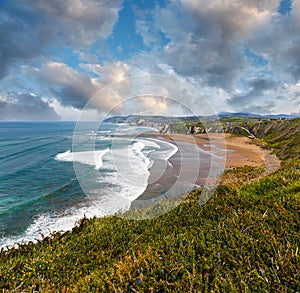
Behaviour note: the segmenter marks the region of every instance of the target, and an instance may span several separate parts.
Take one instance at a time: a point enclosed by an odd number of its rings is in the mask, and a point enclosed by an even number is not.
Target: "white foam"
[[[146,145],[142,142],[138,141],[130,145],[125,149],[113,149],[112,152],[111,163],[113,164],[113,168],[118,172],[118,176],[123,180],[128,183],[125,185],[132,184],[135,188],[138,187],[143,186],[143,190],[147,185],[148,179],[150,175],[148,168],[150,164],[150,161],[148,157],[146,157],[142,151]]]
[[[31,241],[35,243],[39,240],[41,240],[43,234],[45,237],[55,232],[63,232],[72,230],[76,225],[79,220],[85,217],[87,218],[98,217],[102,217],[106,215],[99,207],[100,206],[92,204],[69,209],[68,209],[61,213],[42,214],[35,218],[34,222],[27,228],[24,234],[16,237],[4,238],[0,240],[0,249],[3,248],[4,249],[13,247],[19,244],[25,244]]]
[[[138,141],[132,145],[132,149],[134,154],[141,158],[142,160],[145,164],[147,169],[148,169],[148,167],[150,163],[150,162],[149,158],[146,157],[142,151],[144,149],[145,145],[143,142],[139,141]],[[133,168],[135,167],[133,166],[132,166]],[[133,163],[135,163],[134,161]],[[148,171],[147,172],[148,174]]]
[[[97,202],[101,201],[101,205],[105,211],[110,214],[130,207],[130,203],[144,192],[148,184],[150,173],[148,169],[151,163],[150,159],[142,152],[145,146],[144,142],[137,141],[132,144],[126,145],[122,147],[113,147],[111,152],[107,155],[102,167],[107,171],[99,173],[97,177],[89,178],[85,177],[80,183],[85,192],[93,202]],[[97,190],[94,185],[90,184],[91,180],[95,181],[95,178],[100,186]]]
[[[58,232],[71,230],[75,225],[75,223],[85,216],[88,218],[95,217],[101,217],[114,214],[119,211],[125,211],[129,209],[132,201],[139,197],[146,190],[150,174],[149,170],[153,162],[147,157],[151,151],[157,151],[157,155],[162,159],[167,160],[176,153],[178,149],[174,144],[156,139],[141,139],[137,138],[133,144],[115,144],[116,148],[95,151],[71,152],[71,150],[56,155],[55,159],[59,161],[68,162],[77,162],[93,166],[97,169],[106,169],[98,174],[97,181],[102,188],[92,190],[95,186],[89,187],[89,181],[86,186],[89,188],[88,196],[90,200],[90,204],[83,206],[66,209],[64,212],[58,213],[44,214],[37,217],[22,236],[1,240],[0,247],[11,247],[16,243],[34,241],[41,238],[41,234],[46,236],[54,232]],[[105,160],[102,159],[105,154]]]
[[[169,142],[158,139],[153,139],[153,140],[155,144],[155,141],[159,142],[161,144],[165,147],[166,147],[166,150],[161,150],[157,152],[157,157],[159,158],[167,161],[168,160],[178,151],[178,147],[174,144]]]
[[[73,160],[73,153],[72,155],[71,150],[69,150],[63,153],[60,153],[55,156],[55,159],[59,161],[63,161],[72,162]]]
[[[148,139],[137,139],[140,141],[143,143],[144,143],[145,147],[151,147],[155,149],[159,149],[161,148],[160,145],[155,142],[154,139],[146,138]]]
[[[54,232],[58,232],[72,230],[76,223],[85,216],[88,218],[97,217],[101,217],[114,214],[119,211],[124,211],[130,208],[131,202],[137,198],[146,190],[150,175],[149,169],[153,163],[149,158],[150,153],[156,151],[161,158],[168,160],[171,156],[177,152],[177,147],[172,144],[163,141],[150,138],[136,138],[132,144],[130,139],[125,139],[115,138],[115,140],[121,140],[119,145],[116,141],[115,145],[120,149],[110,150],[109,148],[102,150],[73,152],[70,150],[57,154],[54,159],[63,162],[76,162],[92,166],[100,172],[91,172],[91,175],[104,187],[96,189],[97,185],[90,184],[94,190],[90,190],[89,199],[84,205],[67,208],[63,211],[42,214],[36,217],[33,222],[26,230],[23,235],[7,238],[0,239],[0,247],[11,247],[16,243],[27,243],[31,241],[35,242],[42,238],[41,233],[45,236],[49,235]],[[95,140],[114,140],[109,136],[115,132],[112,130],[101,129],[97,131],[90,131],[74,134],[78,141],[85,142],[89,137]],[[116,131],[122,134],[133,134],[142,133],[147,127],[131,127],[126,123],[121,123]],[[151,129],[157,133],[157,129]],[[75,137],[67,137],[70,139]]]
[[[67,152],[57,154],[55,158],[57,161],[72,162],[77,162],[90,165],[95,166],[95,169],[98,170],[102,167],[103,163],[103,156],[109,152],[111,151],[108,147],[107,149],[103,150],[92,151],[78,152],[71,152],[71,150],[65,151]]]

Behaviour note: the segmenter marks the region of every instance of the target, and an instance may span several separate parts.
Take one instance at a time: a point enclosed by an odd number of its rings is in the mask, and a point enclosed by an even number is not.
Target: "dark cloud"
[[[295,97],[289,99],[289,102],[292,102],[299,99],[297,96],[293,96]]]
[[[78,109],[82,109],[90,98],[96,93],[99,89],[96,84],[93,84],[91,77],[85,74],[79,73],[77,71],[63,63],[51,62],[44,64],[41,70],[35,72],[35,74],[39,80],[40,83],[45,85],[45,89],[49,92],[51,96],[59,101],[62,106],[71,106]]]
[[[63,107],[73,107],[77,109],[83,109],[88,102],[98,91],[112,82],[116,82],[119,78],[123,79],[126,75],[127,67],[118,61],[116,64],[109,64],[106,66],[95,66],[104,77],[98,78],[93,78],[87,74],[79,72],[63,63],[53,62],[45,63],[42,68],[34,73],[38,79],[40,84],[43,84],[45,87],[44,91],[48,92],[52,98],[56,99]],[[105,111],[114,107],[119,97],[117,93],[115,96],[106,96],[97,101],[97,103],[90,106],[95,108],[100,111]]]
[[[36,19],[35,13],[30,10],[17,9],[9,6],[0,10],[0,78],[2,78],[8,73],[9,67],[15,66],[18,61],[26,61],[40,55],[44,49],[42,45],[46,41],[42,26],[35,30],[35,25],[33,19]]]
[[[277,96],[275,99],[278,101],[285,101],[286,99],[286,97],[284,96]]]
[[[275,98],[280,94],[288,99],[300,78],[300,1],[292,1],[292,6],[287,13],[283,13],[278,0],[178,0],[166,2],[164,6],[158,6],[151,12],[153,24],[150,32],[141,29],[139,32],[145,43],[153,46],[150,57],[155,57],[161,68],[166,68],[165,73],[197,81],[197,87],[210,89],[209,94],[216,90],[224,90],[224,101],[229,95],[228,104],[235,110],[251,107],[255,104],[265,105],[266,101],[273,99],[276,103],[275,111],[283,109],[290,112],[292,105]],[[161,48],[161,42],[153,41],[153,29],[164,35],[164,44]],[[150,68],[149,63],[155,63],[149,58],[145,58],[144,67]],[[247,91],[243,81],[251,78]],[[255,62],[249,62],[249,51],[255,58]],[[270,78],[283,84],[280,88],[275,82],[269,80]],[[256,109],[262,111],[268,109],[264,106]],[[243,94],[232,94],[236,89]],[[157,32],[154,36],[160,36]]]
[[[65,1],[57,0],[46,1],[42,0],[26,0],[26,2],[29,6],[34,8],[42,17],[46,15],[49,23],[53,26],[54,33],[74,46],[83,47],[96,41],[98,37],[106,38],[112,32],[113,26],[118,18],[118,14],[121,4],[121,0],[63,0]]]
[[[122,33],[138,33],[143,39],[145,51],[141,51],[130,60],[122,61],[112,60],[116,55],[116,48],[112,48],[107,56],[106,46],[111,46],[104,41],[111,35],[122,4],[122,0],[14,0],[0,2],[0,77],[3,83],[2,88],[24,91],[30,87],[29,92],[41,92],[57,101],[57,109],[61,106],[82,109],[91,97],[104,86],[130,76],[148,73],[170,74],[191,82],[222,107],[231,106],[233,110],[250,109],[263,112],[274,108],[273,100],[277,103],[277,110],[284,106],[288,112],[290,108],[284,99],[294,103],[290,99],[298,88],[297,83],[300,78],[300,1],[293,1],[289,14],[278,14],[279,0],[182,0],[166,1],[159,7],[159,1],[141,11],[134,8],[137,18],[133,20],[136,25],[134,32],[130,26],[122,28]],[[120,95],[112,95],[98,102],[97,109],[108,109],[118,101]],[[7,99],[1,99],[2,108],[8,109],[14,102]],[[250,62],[246,52],[250,52],[256,57],[255,62]],[[270,78],[283,82],[280,89]],[[243,80],[248,80],[246,86]]]
[[[42,100],[41,97],[30,94],[10,93],[6,93],[1,95],[0,96],[0,120],[37,120],[35,121],[44,120],[56,120],[60,119],[60,118],[51,106],[47,102]]]
[[[118,12],[121,4],[120,0],[111,1],[105,0],[100,1],[92,0],[66,0],[62,1],[54,0],[49,1],[39,0],[30,0],[22,1],[14,0],[5,2],[0,5],[0,78],[5,77],[9,73],[9,68],[30,60],[40,56],[47,57],[47,54],[51,54],[51,47],[62,48],[72,47],[72,49],[83,49],[100,39],[104,39],[112,32],[113,26],[118,18]]]
[[[261,92],[265,90],[272,89],[274,89],[276,87],[276,83],[272,80],[265,79],[261,78],[257,79],[249,80],[248,85],[253,88],[253,90],[257,92]]]
[[[272,109],[276,106],[276,103],[273,101],[269,101],[265,103],[264,103],[261,105],[251,105],[243,108],[242,111],[243,111],[260,114],[268,114],[272,113]]]
[[[277,84],[273,81],[272,80],[260,79],[249,80],[248,85],[250,86],[250,90],[247,93],[239,95],[234,95],[228,100],[228,104],[231,106],[238,107],[245,107],[249,104],[252,104],[253,102],[257,103],[257,101],[261,101],[264,95],[265,91],[269,90],[273,90],[277,88]]]
[[[292,46],[288,51],[287,49],[286,56],[286,57],[288,61],[289,59],[290,65],[287,70],[292,76],[296,82],[300,80],[300,44]],[[297,39],[300,41],[300,38]]]

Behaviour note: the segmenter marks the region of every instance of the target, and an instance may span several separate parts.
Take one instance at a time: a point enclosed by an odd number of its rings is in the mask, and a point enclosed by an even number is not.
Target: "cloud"
[[[300,1],[292,1],[292,9],[289,15],[279,15],[278,13],[274,13],[269,21],[264,23],[253,32],[253,37],[247,41],[248,46],[251,46],[253,51],[262,54],[270,60],[271,69],[282,79],[291,78],[290,82],[298,82],[300,79],[300,37],[299,33],[300,29]]]
[[[80,60],[81,61],[89,63],[98,63],[99,61],[99,59],[97,55],[91,53],[87,53],[87,52],[82,51],[78,53],[78,56]]]
[[[279,101],[285,101],[286,99],[286,97],[284,96],[276,96],[276,98],[275,99]]]
[[[80,67],[101,77],[101,80],[107,84],[116,82],[121,81],[126,78],[130,76],[130,71],[131,69],[129,64],[119,61],[115,61],[117,62],[104,62],[104,64],[103,65],[99,64],[80,64]]]
[[[94,78],[89,75],[76,70],[63,63],[55,62],[46,62],[40,70],[33,72],[39,81],[44,86],[43,91],[48,93],[64,107],[72,107],[76,109],[83,109],[87,105],[98,110],[100,112],[105,112],[110,110],[116,106],[122,98],[122,95],[129,90],[126,88],[118,88],[118,91],[109,91],[106,96],[98,94],[99,98],[93,99],[94,103],[89,104],[88,103],[91,98],[95,96],[100,90],[108,86],[109,84],[123,80],[127,73],[127,65],[120,62],[114,63],[116,64],[107,63],[107,65],[102,66],[95,64],[82,64],[82,67],[102,76]]]
[[[126,81],[136,75],[141,75],[150,73],[171,75],[180,80],[191,83],[200,91],[192,96],[186,89],[178,87],[178,82],[168,83],[168,97],[200,113],[204,100],[210,100],[217,110],[247,110],[263,112],[272,111],[293,111],[299,99],[300,85],[300,1],[293,1],[289,13],[280,13],[279,0],[179,0],[140,4],[136,7],[131,1],[113,0],[13,0],[0,3],[0,77],[3,88],[13,91],[43,93],[33,99],[46,98],[41,100],[41,104],[53,106],[61,116],[64,111],[69,120],[88,104],[88,111],[93,108],[97,109],[93,115],[109,112],[113,107],[117,112],[127,111],[120,106],[125,96],[130,98],[131,94],[161,96],[160,90],[164,85],[160,84],[155,90],[149,82],[149,93],[146,87]],[[181,113],[177,106],[170,105],[169,101],[148,98],[131,105],[128,109],[175,109],[174,113]],[[31,99],[19,98],[20,94],[11,94],[1,100],[1,107],[16,113],[16,100],[27,102]],[[122,36],[136,33],[141,36],[144,44],[139,44],[140,52],[136,51],[122,42]],[[129,26],[116,25],[122,4],[125,8],[120,15],[121,19],[120,25],[134,10],[136,19],[130,19]],[[98,94],[93,104],[89,104],[89,99],[106,87],[124,80],[104,95]],[[119,59],[118,48],[110,47],[111,43],[124,45],[122,56],[133,56],[128,59]]]
[[[262,102],[261,104],[245,106],[247,107],[243,108],[243,111],[254,113],[263,114],[268,114],[272,113],[272,108],[273,110],[276,105],[277,104],[273,101],[269,101],[265,102]]]
[[[151,47],[160,45],[161,43],[161,39],[158,32],[153,25],[152,21],[142,20],[144,19],[138,19],[135,24],[136,30],[137,33],[142,37],[144,45],[148,46],[146,47]]]
[[[272,14],[276,9],[279,1],[264,1],[214,0],[210,1],[198,0],[183,0],[181,1],[173,1],[167,4],[166,8],[157,8],[154,14],[155,24],[166,36],[171,41],[165,45],[161,57],[165,62],[172,66],[177,73],[184,76],[198,76],[204,84],[215,87],[220,87],[228,90],[239,78],[246,66],[243,54],[243,39],[249,37],[254,29],[260,26],[270,18]]]
[[[79,73],[79,72],[63,63],[53,62],[49,62],[44,64],[40,71],[35,72],[36,76],[40,79],[38,80],[44,84],[45,90],[50,92],[53,98],[57,99],[61,104],[63,106],[72,106],[79,109],[84,107],[90,97],[92,97],[99,89],[90,76]]]
[[[2,6],[0,12],[0,78],[4,77],[8,74],[11,67],[19,65],[19,62],[28,62],[42,56],[48,56],[53,48],[59,48],[86,49],[93,43],[97,41],[106,39],[112,32],[113,27],[118,18],[118,14],[121,4],[121,0],[110,1],[106,0],[66,0],[62,1],[58,0],[45,1],[41,0],[29,0],[21,1],[15,0],[5,2]]]
[[[243,94],[234,95],[230,98],[228,100],[228,104],[235,107],[239,108],[243,107],[242,108],[244,111],[247,107],[247,105],[251,105],[253,103],[257,104],[258,103],[264,102],[263,99],[265,93],[269,90],[275,91],[277,86],[277,85],[273,80],[261,79],[253,79],[248,82],[250,89],[247,93]],[[271,105],[268,101],[268,106],[262,107],[255,107],[260,110],[260,114],[264,108],[272,106]]]
[[[0,120],[38,120],[56,120],[60,119],[60,118],[55,111],[49,104],[48,102],[43,100],[41,97],[31,94],[25,94],[10,92],[12,93],[2,93],[0,96]]]
[[[26,3],[32,8],[33,6],[40,16],[45,15],[48,17],[48,22],[55,25],[52,29],[56,35],[60,35],[64,39],[65,39],[73,45],[81,47],[92,43],[99,37],[105,38],[112,33],[113,26],[118,18],[118,13],[120,8],[121,2],[120,0],[112,0],[114,1],[106,0],[63,0],[65,1],[55,0],[48,1],[40,0],[27,0]]]

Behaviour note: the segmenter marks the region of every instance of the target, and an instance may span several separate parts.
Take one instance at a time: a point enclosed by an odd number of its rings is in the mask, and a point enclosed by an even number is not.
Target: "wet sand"
[[[218,148],[227,148],[226,163],[226,168],[234,167],[247,166],[245,165],[256,167],[262,165],[264,161],[266,156],[266,152],[258,146],[252,143],[251,139],[246,137],[242,137],[234,136],[230,134],[200,134],[195,136],[189,135],[178,135],[164,136],[168,139],[172,139],[176,141],[180,141],[192,143],[196,143],[200,148],[207,151],[211,151],[211,143],[215,144]]]
[[[234,167],[249,166],[257,167],[263,165],[268,153],[257,145],[253,144],[251,139],[246,137],[239,137],[228,134],[203,134],[199,135],[160,135],[152,138],[169,141],[173,143],[178,147],[178,151],[169,159],[169,163],[161,160],[154,160],[154,163],[150,170],[150,174],[149,183],[144,193],[138,198],[136,203],[133,202],[133,206],[137,206],[139,201],[154,199],[168,192],[176,195],[186,193],[203,185],[210,181],[213,182],[215,178],[221,175],[225,169],[229,169]]]

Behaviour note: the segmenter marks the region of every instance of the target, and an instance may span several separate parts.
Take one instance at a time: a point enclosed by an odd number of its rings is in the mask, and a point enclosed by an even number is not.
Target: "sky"
[[[192,108],[194,114],[203,114],[202,104],[208,101],[216,113],[224,111],[235,112],[243,111],[261,114],[300,113],[300,1],[288,0],[117,0],[0,0],[0,120],[77,120],[82,111],[94,119],[101,119],[112,113],[121,115],[140,113],[141,109],[150,113],[165,113],[167,108],[172,115],[185,115],[184,108]],[[190,86],[198,90],[192,94],[186,89]],[[161,78],[151,79],[153,75]],[[149,83],[152,88],[147,90]]]

